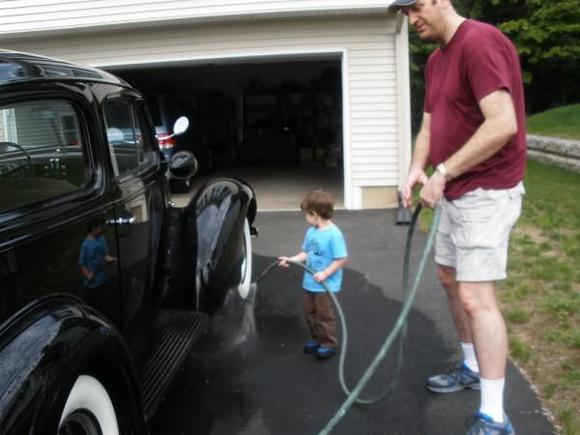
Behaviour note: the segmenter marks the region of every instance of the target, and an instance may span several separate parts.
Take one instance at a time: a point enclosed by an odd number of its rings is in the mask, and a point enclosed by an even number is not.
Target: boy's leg
[[[332,348],[336,347],[338,343],[336,329],[336,319],[332,299],[327,292],[315,293],[315,323],[319,339],[320,345],[324,347]]]
[[[315,293],[307,291],[304,291],[304,312],[305,318],[309,328],[312,338],[318,341],[319,337],[317,333],[316,321],[315,316],[316,316],[315,297]]]

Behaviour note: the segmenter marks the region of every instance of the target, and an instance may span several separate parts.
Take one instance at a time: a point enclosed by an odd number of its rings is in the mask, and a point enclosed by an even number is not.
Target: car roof
[[[16,51],[0,50],[0,87],[10,83],[37,80],[65,80],[106,82],[112,84],[120,85],[126,87],[130,87],[125,81],[103,70],[58,59]]]

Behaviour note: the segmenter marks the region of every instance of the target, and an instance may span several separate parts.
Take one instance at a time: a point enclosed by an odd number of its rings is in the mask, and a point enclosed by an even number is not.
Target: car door
[[[117,183],[115,219],[108,224],[115,225],[120,256],[119,260],[123,298],[123,322],[126,335],[142,335],[147,324],[140,321],[151,317],[151,311],[156,309],[157,301],[157,294],[154,290],[164,218],[165,192],[164,175],[160,168],[159,154],[155,148],[153,131],[146,117],[142,100],[128,91],[119,95],[105,99],[104,105],[107,139],[111,156],[111,161]],[[134,336],[129,342],[138,344],[139,340]]]
[[[75,89],[54,84],[39,85],[24,92],[20,89],[2,93],[0,103],[0,306],[8,310],[0,315],[0,321],[8,314],[33,301],[51,294],[68,293],[78,296],[116,323],[119,319],[120,298],[117,266],[114,262],[98,261],[100,270],[91,272],[98,280],[83,278],[80,266],[83,247],[88,236],[88,227],[100,223],[103,231],[98,237],[102,246],[107,246],[111,258],[117,257],[116,234],[103,225],[106,220],[114,217],[114,208],[104,181],[104,169],[101,164],[103,156],[94,138],[99,136],[94,111],[86,102],[87,87],[79,82]]]

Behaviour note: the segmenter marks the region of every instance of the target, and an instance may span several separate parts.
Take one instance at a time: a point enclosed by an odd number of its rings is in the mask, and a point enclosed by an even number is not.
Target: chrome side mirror
[[[186,151],[179,151],[172,156],[169,163],[169,171],[172,177],[178,179],[184,180],[191,179],[197,173],[198,169],[198,163],[195,157],[192,152]]]

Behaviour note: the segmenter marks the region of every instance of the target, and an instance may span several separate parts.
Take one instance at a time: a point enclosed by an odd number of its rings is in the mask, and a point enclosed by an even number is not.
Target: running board
[[[150,419],[157,409],[173,377],[182,364],[194,344],[205,329],[207,322],[207,316],[201,313],[181,310],[162,310],[155,322],[155,331],[153,338],[151,355],[140,371],[140,383],[142,401],[146,419]]]

